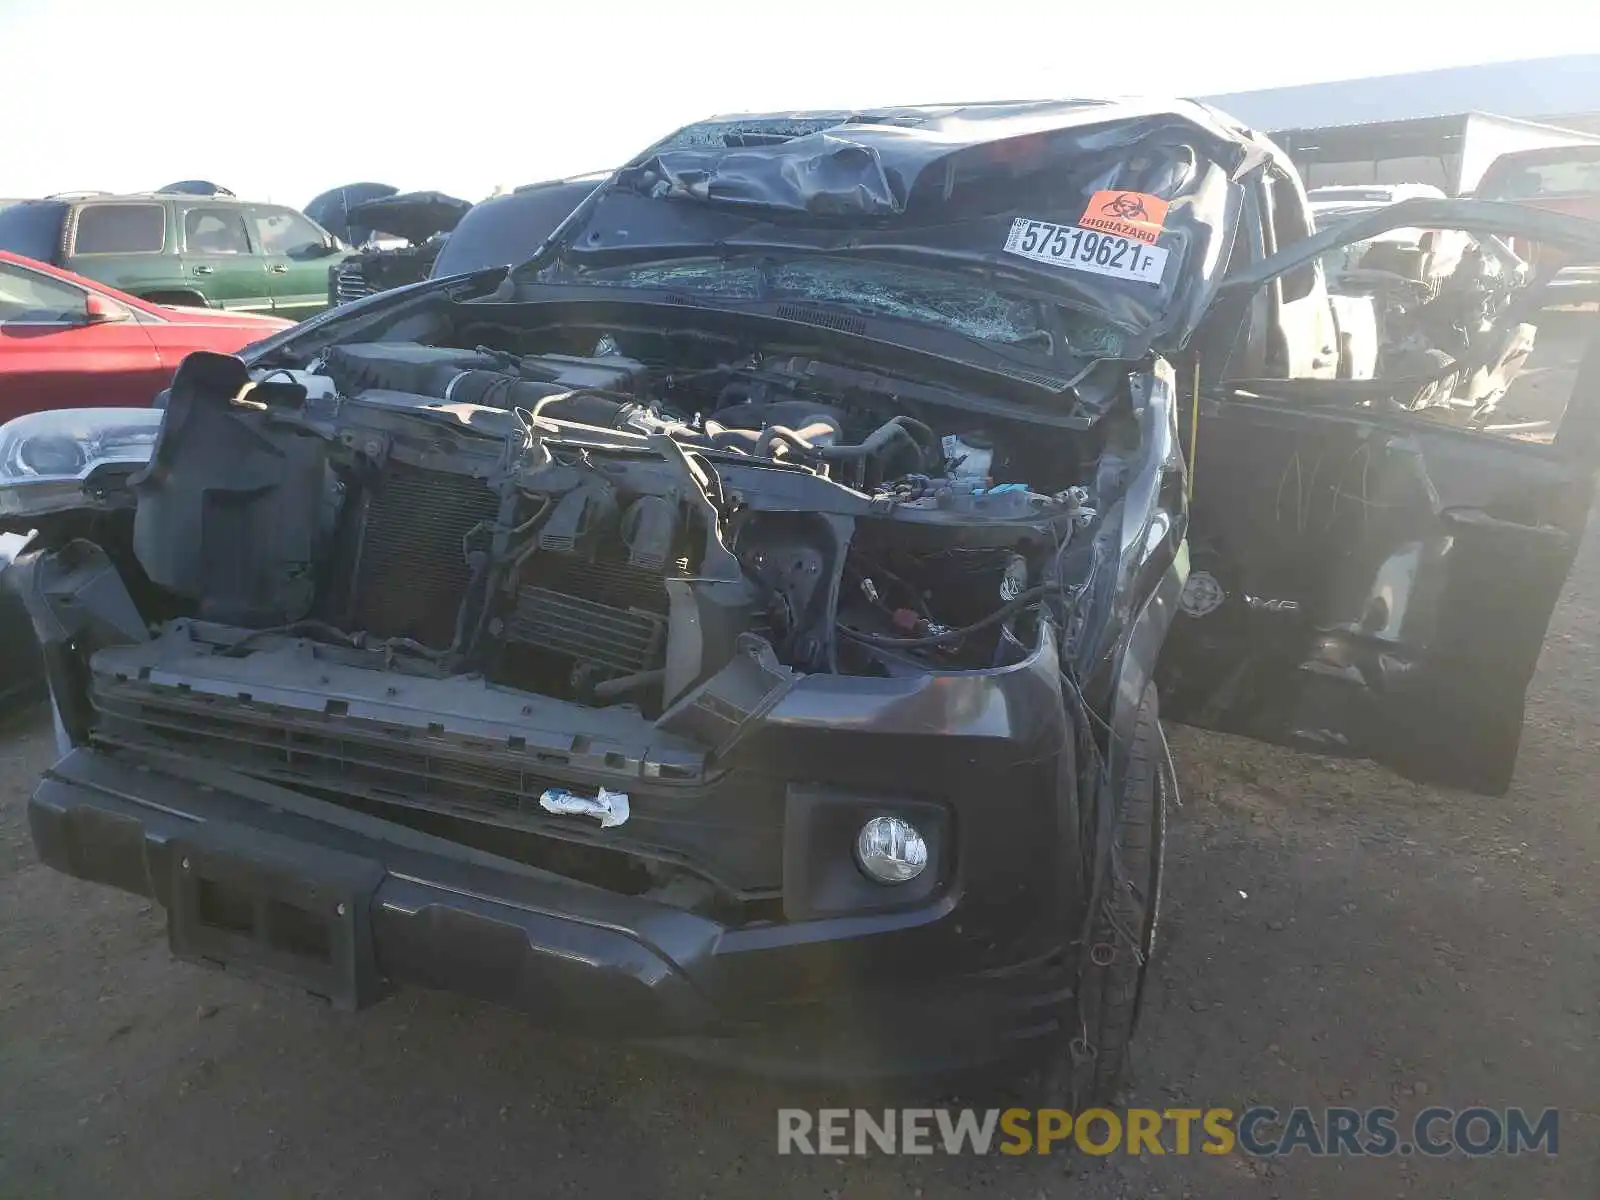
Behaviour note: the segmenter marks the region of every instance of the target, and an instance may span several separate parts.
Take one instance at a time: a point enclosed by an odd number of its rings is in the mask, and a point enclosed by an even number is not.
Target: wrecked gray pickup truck
[[[26,601],[43,647],[64,745],[30,803],[31,832],[45,863],[159,900],[176,955],[287,982],[354,1010],[404,983],[456,990],[576,1028],[768,1069],[854,1077],[1028,1056],[1075,1102],[1107,1093],[1124,1066],[1155,931],[1171,767],[1158,715],[1391,765],[1413,777],[1502,793],[1516,756],[1524,692],[1593,498],[1596,356],[1574,350],[1575,397],[1542,437],[1517,437],[1413,403],[1425,378],[1341,380],[1297,373],[1326,301],[1319,257],[1392,224],[1533,238],[1600,255],[1600,228],[1542,213],[1469,202],[1413,201],[1290,244],[1301,184],[1274,146],[1202,106],[1063,102],[730,118],[683,129],[612,175],[520,267],[433,280],[355,302],[229,357],[194,354],[177,373],[166,412],[71,411],[15,421],[0,434],[4,524],[37,532],[5,577]],[[1537,279],[1504,318],[1537,313]]]

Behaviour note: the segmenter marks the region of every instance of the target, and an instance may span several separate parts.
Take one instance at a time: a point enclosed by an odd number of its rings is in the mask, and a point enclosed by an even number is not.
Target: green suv
[[[74,272],[156,303],[261,312],[299,320],[327,307],[329,267],[353,252],[297,210],[279,205],[177,193],[135,195],[88,195],[23,201],[0,208],[0,247]]]

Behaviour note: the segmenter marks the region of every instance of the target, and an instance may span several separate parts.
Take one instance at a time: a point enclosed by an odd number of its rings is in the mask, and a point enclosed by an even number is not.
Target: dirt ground
[[[1239,1157],[806,1159],[776,1155],[776,1108],[848,1102],[822,1091],[708,1074],[651,1056],[544,1035],[513,1015],[436,994],[407,993],[356,1018],[169,960],[159,908],[48,872],[34,862],[22,812],[26,793],[51,754],[48,722],[29,719],[0,739],[0,1192],[4,1197],[513,1197],[566,1195],[688,1197],[950,1197],[1218,1198],[1415,1197],[1591,1200],[1600,1195],[1600,856],[1593,707],[1600,696],[1600,549],[1591,538],[1555,621],[1532,695],[1517,782],[1510,796],[1494,801],[1409,785],[1376,768],[1307,758],[1237,740],[1178,728],[1173,741],[1186,798],[1172,820],[1167,918],[1129,1095],[1132,1105],[1276,1105],[1515,1106],[1560,1108],[1560,1155],[1485,1159],[1293,1159],[1262,1170]]]

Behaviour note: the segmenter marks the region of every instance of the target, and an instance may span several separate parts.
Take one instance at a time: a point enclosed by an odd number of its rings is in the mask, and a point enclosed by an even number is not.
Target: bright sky
[[[1600,50],[1600,22],[1573,22],[1571,0],[1521,0],[1501,19],[1435,0],[1139,0],[1118,4],[984,0],[884,3],[864,0],[591,0],[587,2],[288,0],[0,0],[0,196],[29,196],[70,189],[143,190],[185,178],[212,179],[242,196],[302,205],[320,190],[360,179],[442,190],[476,201],[495,188],[612,166],[680,124],[714,113],[938,101],[1152,93],[1199,95],[1504,59]]]

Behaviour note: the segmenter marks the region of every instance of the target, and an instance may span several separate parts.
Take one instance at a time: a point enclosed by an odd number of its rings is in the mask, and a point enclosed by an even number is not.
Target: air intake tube
[[[622,429],[641,407],[636,403],[591,390],[574,390],[554,383],[523,380],[497,371],[473,369],[452,372],[435,394],[448,403],[470,404],[507,410],[518,408],[533,410],[537,405],[540,415],[557,420],[610,429]]]

